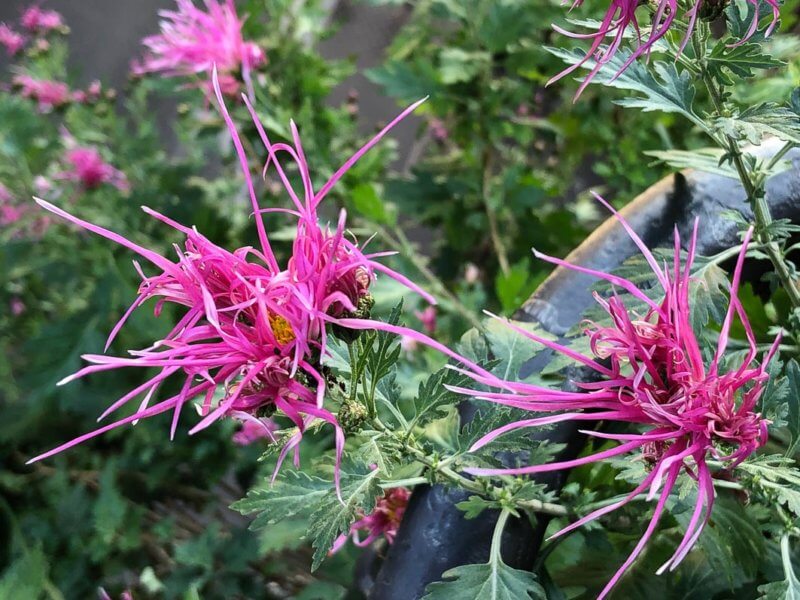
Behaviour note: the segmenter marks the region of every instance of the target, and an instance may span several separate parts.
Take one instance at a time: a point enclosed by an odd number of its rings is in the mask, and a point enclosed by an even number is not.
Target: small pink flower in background
[[[470,284],[474,284],[478,282],[481,276],[481,272],[478,266],[471,262],[466,264],[464,279],[466,283]]]
[[[437,118],[430,118],[428,125],[432,136],[436,141],[443,142],[447,140],[449,136],[449,133],[443,121]]]
[[[38,5],[33,5],[25,10],[21,18],[21,23],[24,28],[33,33],[46,33],[58,29],[63,28],[64,24],[62,16],[58,12],[51,10],[42,10]]]
[[[161,33],[144,39],[143,43],[147,50],[143,59],[132,64],[133,74],[159,73],[172,77],[180,77],[208,74],[216,65],[223,94],[235,97],[239,92],[239,74],[249,84],[251,71],[264,63],[267,59],[262,49],[253,42],[244,40],[242,34],[243,21],[238,17],[233,0],[222,3],[217,0],[205,0],[205,11],[198,7],[190,0],[177,0],[177,10],[161,10]]]
[[[26,310],[26,306],[22,300],[17,297],[13,297],[10,302],[10,311],[13,316],[19,316],[23,314]]]
[[[617,422],[644,430],[637,433],[614,434],[588,430],[583,433],[603,439],[619,441],[619,446],[573,460],[509,469],[466,469],[472,475],[523,475],[570,468],[634,452],[649,467],[647,476],[626,498],[590,513],[554,535],[558,536],[622,507],[642,492],[658,500],[653,517],[632,553],[599,595],[605,597],[643,549],[648,539],[652,536],[680,474],[684,473],[697,483],[697,500],[684,537],[672,557],[657,571],[674,570],[693,547],[710,518],[714,499],[713,474],[706,461],[710,457],[732,469],[767,442],[767,422],[755,409],[768,377],[765,369],[778,347],[780,335],[759,365],[754,363],[757,353],[755,337],[737,294],[751,229],[746,235],[731,279],[729,308],[721,327],[716,351],[707,365],[690,322],[691,267],[695,257],[697,222],[689,244],[687,261],[681,270],[680,237],[675,233],[674,271],[663,267],[620,215],[598,197],[614,214],[645,256],[665,296],[658,303],[625,278],[592,270],[539,254],[540,258],[557,265],[600,278],[631,294],[626,299],[614,293],[607,299],[595,294],[596,300],[609,316],[610,325],[587,322],[585,333],[589,338],[593,358],[510,324],[518,333],[569,357],[598,373],[600,380],[590,383],[574,382],[581,391],[570,392],[472,374],[476,381],[505,391],[483,392],[458,387],[453,390],[509,406],[550,414],[508,424],[483,437],[471,449],[476,450],[506,432],[525,427],[544,426],[563,421]],[[740,365],[722,374],[720,370],[732,322],[737,317],[744,327],[750,348]],[[637,303],[643,308],[629,309],[625,301]]]
[[[55,190],[53,183],[45,177],[41,175],[37,175],[33,181],[33,187],[37,194],[42,195],[48,195]]]
[[[576,94],[576,99],[608,62],[612,60],[622,45],[627,32],[634,31],[633,39],[638,40],[638,45],[614,76],[618,76],[638,58],[649,56],[655,44],[669,32],[677,15],[678,9],[678,0],[658,0],[655,4],[651,28],[645,37],[641,36],[636,11],[644,5],[638,0],[611,0],[607,11],[603,18],[597,31],[586,34],[573,33],[558,26],[553,26],[557,32],[571,38],[592,40],[590,46],[582,60],[564,70],[549,81],[548,85],[562,78],[589,63],[590,71],[581,84]],[[695,0],[693,6],[687,11],[688,29],[684,34],[681,49],[688,43],[703,5],[702,0]],[[749,29],[742,40],[735,45],[743,44],[755,34],[760,19],[759,10],[760,0],[747,0],[756,9]],[[779,21],[779,0],[765,0],[772,11],[772,20],[765,33],[766,37],[770,35]],[[584,0],[574,0],[571,9],[581,5]],[[608,37],[612,39],[608,44],[604,43]]]
[[[273,433],[277,430],[277,426],[271,419],[265,418],[257,418],[247,415],[247,419],[243,421],[242,426],[232,437],[232,441],[236,444],[242,446],[246,446],[263,439],[268,439],[273,442],[275,441]]]
[[[24,212],[21,207],[8,204],[0,204],[0,226],[6,226],[11,225],[19,221],[24,216]]]
[[[34,42],[34,47],[39,53],[44,53],[50,50],[51,46],[48,40],[43,38],[39,38]]]
[[[437,314],[434,306],[427,306],[423,311],[415,311],[414,314],[421,322],[426,332],[431,335],[435,332],[437,323]]]
[[[340,550],[346,543],[351,538],[355,545],[364,548],[382,536],[388,544],[392,544],[404,515],[410,496],[410,491],[402,487],[388,489],[377,502],[376,506],[370,514],[361,518],[351,525],[349,532],[338,537],[335,541],[330,552],[332,554]],[[361,532],[365,532],[366,536],[361,540]]]
[[[0,44],[5,48],[8,55],[13,56],[17,54],[24,46],[25,42],[24,36],[10,28],[4,23],[0,23]]]
[[[15,223],[21,219],[24,214],[22,208],[14,204],[14,197],[5,185],[0,182],[0,226],[7,226]]]
[[[68,150],[64,155],[64,159],[67,169],[56,176],[60,178],[79,183],[85,190],[93,190],[104,184],[109,184],[126,193],[131,189],[125,174],[105,161],[98,150],[93,147],[78,146]]]
[[[73,93],[72,100],[78,103],[91,103],[96,102],[101,98],[102,92],[102,85],[100,81],[94,79],[86,90],[78,90]]]
[[[20,92],[22,96],[37,101],[40,112],[48,112],[71,101],[72,97],[69,88],[65,83],[56,81],[36,79],[28,75],[16,75],[13,80],[14,84],[20,88]]]

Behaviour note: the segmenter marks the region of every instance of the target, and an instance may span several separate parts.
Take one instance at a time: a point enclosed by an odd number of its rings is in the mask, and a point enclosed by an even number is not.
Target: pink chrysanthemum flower
[[[198,432],[224,416],[245,420],[278,412],[293,422],[297,430],[281,451],[275,473],[290,450],[296,449],[309,424],[320,419],[335,428],[337,465],[343,448],[344,436],[335,415],[323,406],[326,384],[319,364],[327,354],[327,324],[353,329],[378,329],[425,338],[417,331],[368,319],[368,288],[378,272],[386,274],[434,303],[434,299],[413,283],[375,260],[390,253],[367,254],[345,235],[345,215],[343,210],[334,230],[320,224],[317,207],[345,172],[422,101],[409,107],[348,160],[316,193],[296,128],[292,122],[293,144],[271,143],[248,100],[244,98],[267,152],[265,169],[274,166],[294,205],[293,209],[260,209],[238,132],[225,107],[215,73],[213,81],[220,108],[240,160],[252,204],[260,248],[244,247],[231,252],[215,245],[196,230],[180,224],[146,207],[144,211],[184,235],[183,249],[176,246],[177,260],[166,258],[111,231],[79,219],[42,200],[36,200],[43,207],[77,225],[133,250],[158,270],[149,276],[137,265],[142,278],[138,297],[109,335],[106,349],[133,310],[153,298],[157,316],[166,302],[185,308],[185,313],[169,334],[147,349],[130,352],[131,357],[84,356],[92,365],[65,379],[64,383],[94,372],[127,367],[156,368],[160,372],[109,406],[102,418],[142,396],[138,409],[131,415],[82,436],[33,459],[40,460],[122,425],[172,410],[171,438],[175,433],[183,405],[193,399],[202,399],[200,410],[202,418],[188,433]],[[281,268],[271,248],[264,222],[264,213],[283,212],[295,217],[297,226],[291,259]],[[297,163],[303,186],[302,197],[295,193],[277,155],[281,153]],[[180,392],[151,405],[160,384],[171,377],[184,379]],[[456,354],[433,342],[451,356]],[[465,362],[470,368],[480,371],[478,366]]]
[[[456,391],[502,404],[549,414],[509,424],[481,438],[472,449],[477,450],[508,431],[566,421],[615,421],[636,426],[641,433],[611,434],[585,430],[586,435],[622,442],[619,446],[577,459],[510,469],[468,469],[473,475],[523,475],[570,468],[629,453],[637,453],[649,468],[649,474],[626,498],[591,513],[555,534],[561,535],[629,503],[636,495],[647,492],[651,499],[658,496],[655,512],[639,543],[599,596],[605,597],[642,550],[653,533],[681,472],[697,481],[697,501],[685,535],[672,557],[658,571],[673,570],[690,551],[709,519],[714,499],[713,475],[707,464],[708,456],[733,468],[767,442],[767,421],[754,411],[767,379],[766,368],[779,343],[778,337],[760,365],[754,364],[757,352],[755,337],[738,296],[742,267],[752,229],[746,233],[732,278],[729,305],[712,359],[706,364],[697,338],[691,327],[689,292],[696,244],[697,222],[694,228],[685,265],[681,270],[679,235],[675,233],[674,269],[663,267],[619,214],[600,199],[613,213],[638,246],[655,274],[664,299],[656,301],[628,280],[539,254],[540,259],[606,280],[630,296],[594,297],[610,318],[610,325],[587,322],[585,333],[590,337],[591,357],[512,325],[517,332],[569,357],[600,375],[599,382],[574,384],[582,391],[570,392],[473,375],[474,380],[509,391],[483,392],[460,388]],[[731,325],[736,316],[743,323],[750,349],[739,366],[721,373]],[[631,309],[625,302],[640,305]]]
[[[240,73],[250,90],[250,73],[267,60],[264,52],[256,43],[244,40],[242,34],[243,21],[238,17],[233,0],[226,0],[224,4],[216,0],[205,0],[205,11],[195,6],[191,0],[177,0],[177,11],[162,11],[161,33],[144,39],[143,43],[147,49],[147,53],[142,61],[134,63],[133,74],[162,73],[170,77],[179,76],[206,75],[216,65],[222,92],[229,96],[237,96],[240,88],[237,77]]]
[[[9,56],[14,56],[24,47],[25,41],[24,36],[10,28],[4,23],[0,23],[0,45],[4,46]]]
[[[678,0],[659,0],[652,13],[650,28],[646,38],[642,38],[636,11],[644,6],[639,0],[611,0],[609,7],[596,32],[581,34],[568,31],[558,26],[553,26],[557,32],[570,38],[591,40],[591,44],[584,58],[569,67],[548,81],[549,85],[589,63],[591,67],[589,74],[584,78],[575,95],[576,100],[584,90],[608,62],[612,60],[621,46],[626,34],[633,30],[638,44],[623,65],[618,69],[614,77],[618,76],[636,60],[643,56],[648,56],[657,42],[666,35],[672,26],[678,11]],[[687,12],[688,26],[680,48],[681,52],[688,42],[696,24],[697,19],[704,7],[703,0],[696,0],[693,6]],[[754,16],[748,31],[736,45],[743,44],[755,34],[760,20],[759,9],[760,0],[747,0],[755,9]],[[780,16],[779,9],[779,0],[765,0],[772,10],[772,20],[765,33],[768,37],[777,25]],[[583,0],[574,0],[570,10],[582,5]]]
[[[109,184],[126,193],[131,189],[125,174],[105,161],[95,147],[77,146],[69,149],[63,157],[68,169],[57,175],[58,178],[79,183],[85,190],[93,190],[104,184]]]
[[[21,20],[22,26],[29,31],[35,33],[46,33],[53,30],[62,28],[64,24],[62,16],[58,12],[51,10],[42,10],[39,6],[35,5],[26,9],[22,15]]]
[[[29,98],[38,102],[38,107],[41,112],[49,112],[56,108],[64,105],[71,101],[72,97],[69,88],[65,83],[56,81],[36,79],[28,75],[21,74],[14,77],[13,83],[20,87],[20,92],[23,97]]]
[[[364,516],[352,524],[348,533],[340,535],[335,541],[329,554],[337,553],[346,543],[348,539],[352,539],[353,543],[359,547],[366,547],[382,536],[389,545],[393,543],[410,497],[410,491],[402,487],[388,489],[378,501],[373,511],[368,515]],[[360,535],[362,531],[367,534],[362,540]]]
[[[0,226],[7,226],[15,223],[21,219],[23,215],[22,209],[14,204],[13,196],[6,186],[0,183]]]
[[[263,439],[268,439],[275,442],[274,432],[278,430],[278,426],[270,418],[257,418],[245,413],[242,418],[242,427],[232,437],[232,441],[236,444],[242,446],[246,446]]]

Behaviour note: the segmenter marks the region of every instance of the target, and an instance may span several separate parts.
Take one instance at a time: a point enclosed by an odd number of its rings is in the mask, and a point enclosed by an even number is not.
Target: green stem
[[[356,367],[356,357],[352,342],[347,344],[351,369],[350,386],[350,402],[356,402],[358,383],[358,375]]]
[[[497,216],[491,204],[491,179],[492,175],[491,168],[491,150],[486,150],[483,154],[482,185],[481,195],[489,226],[490,237],[496,253],[501,271],[504,276],[508,276],[510,272],[510,267],[505,246],[499,232]]]
[[[411,478],[407,478],[380,484],[380,487],[385,490],[394,488],[403,487],[412,487],[429,483],[428,479],[424,477],[413,477]]]
[[[737,141],[729,135],[725,134],[719,139],[710,132],[712,138],[727,151],[736,170],[754,214],[757,237],[773,265],[776,273],[795,308],[800,308],[800,292],[796,285],[791,272],[784,258],[781,248],[771,237],[769,228],[773,221],[766,197],[763,178],[759,178],[747,168],[742,152]],[[719,116],[724,116],[729,112],[726,108],[723,94],[708,69],[704,57],[703,48],[707,25],[697,27],[691,41],[701,68],[699,74],[707,89],[715,112]],[[784,146],[776,157],[778,161],[789,149]]]
[[[506,509],[501,511],[494,529],[490,552],[490,563],[502,562],[501,552],[502,540],[502,535],[511,512]]]
[[[431,457],[417,446],[413,441],[397,435],[386,427],[383,423],[376,419],[372,423],[376,430],[393,436],[399,441],[403,443],[405,451],[418,462],[436,473],[444,479],[457,486],[468,491],[484,497],[496,497],[501,492],[502,488],[470,479],[458,473],[446,465],[444,461],[439,461]],[[533,500],[528,500],[515,503],[519,508],[549,515],[565,517],[570,515],[570,511],[565,507],[557,504]]]
[[[798,145],[793,142],[786,142],[782,148],[773,156],[767,164],[765,170],[768,172],[772,170],[778,162],[780,160],[785,156],[785,154]]]

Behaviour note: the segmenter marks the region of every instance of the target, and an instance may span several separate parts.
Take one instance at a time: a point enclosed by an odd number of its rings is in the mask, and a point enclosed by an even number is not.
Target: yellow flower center
[[[280,315],[274,314],[269,314],[269,320],[275,339],[279,344],[284,345],[294,340],[295,339],[295,335],[288,321]]]

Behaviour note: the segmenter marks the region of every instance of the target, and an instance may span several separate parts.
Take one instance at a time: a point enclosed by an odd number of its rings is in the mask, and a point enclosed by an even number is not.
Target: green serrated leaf
[[[734,499],[727,496],[721,496],[715,503],[710,524],[704,530],[698,542],[708,560],[709,567],[725,575],[732,587],[738,585],[748,577],[754,576],[758,569],[764,548],[764,541],[758,523],[744,507]],[[676,515],[676,519],[686,528],[691,511],[685,511]]]
[[[655,151],[644,151],[645,155],[651,156],[672,167],[680,170],[690,168],[700,171],[737,179],[738,175],[733,167],[729,163],[719,164],[725,151],[715,148],[705,148],[691,151],[677,150]]]
[[[790,389],[787,377],[782,375],[783,371],[783,362],[776,355],[767,366],[767,372],[768,376],[766,385],[759,401],[759,412],[772,422],[772,427],[784,427],[786,424],[786,418],[788,410],[788,404],[787,399]]]
[[[693,278],[690,283],[689,302],[691,309],[691,315],[690,320],[693,331],[702,332],[711,320],[720,324],[724,319],[727,308],[728,300],[726,292],[729,284],[727,276],[724,270],[714,264],[701,262],[693,274]]]
[[[784,506],[796,516],[800,518],[800,470],[790,465],[785,456],[777,455],[769,455],[767,456],[758,456],[739,465],[738,469],[754,476],[753,484],[762,487],[767,491],[775,494],[779,503]]]
[[[635,61],[621,72],[622,68],[631,55],[629,50],[618,50],[612,58],[603,65],[593,80],[594,82],[629,91],[640,93],[641,97],[627,98],[616,102],[622,106],[639,108],[646,112],[653,111],[681,113],[695,123],[701,122],[692,108],[695,91],[692,78],[688,72],[679,72],[675,64],[657,61],[648,66],[642,61]],[[576,64],[585,58],[585,54],[579,50],[568,50],[557,48],[547,48],[547,50],[571,65]],[[593,69],[597,63],[591,58],[582,65],[586,69]]]
[[[787,426],[792,439],[791,443],[787,451],[787,455],[791,456],[800,443],[800,366],[793,358],[786,364],[786,374],[788,389],[788,393],[786,399],[788,407]]]
[[[446,571],[443,575],[443,581],[430,584],[426,589],[426,593],[422,600],[545,600],[545,593],[533,573],[512,568],[498,560],[493,563],[465,565]]]
[[[493,356],[499,361],[491,370],[501,379],[514,381],[519,380],[520,368],[545,347],[516,331],[515,331],[505,323],[496,319],[490,319],[486,324],[485,335]],[[514,325],[524,330],[530,331],[543,338],[553,340],[554,336],[536,324],[518,321],[511,321]]]
[[[478,517],[484,510],[491,509],[498,509],[502,507],[499,502],[475,495],[471,495],[467,500],[457,503],[455,507],[464,512],[464,518],[469,520]]]
[[[101,474],[99,482],[100,493],[94,506],[94,524],[100,538],[105,544],[110,544],[122,524],[125,517],[127,503],[117,489],[115,482],[115,471],[112,463],[108,463]]]
[[[323,497],[330,492],[332,484],[324,479],[308,475],[302,472],[287,470],[282,472],[277,480],[272,484],[268,481],[261,486],[252,488],[244,498],[234,503],[231,508],[243,514],[259,513],[255,520],[250,524],[250,529],[260,529],[274,522],[298,516],[307,516],[314,510]]]
[[[27,552],[15,561],[4,571],[0,580],[0,598],[19,598],[34,599],[39,598],[43,591],[47,578],[47,563],[44,555],[39,548],[32,551]]]
[[[417,100],[427,95],[434,95],[441,87],[438,80],[438,76],[433,66],[422,60],[411,62],[394,60],[386,63],[380,67],[367,70],[365,74],[370,81],[384,87],[387,94],[393,97],[407,101]]]
[[[489,66],[491,57],[488,52],[471,52],[455,47],[443,48],[439,55],[440,63],[439,72],[442,83],[449,85],[469,81],[475,77],[483,70]]]
[[[378,476],[380,472],[378,469],[372,470],[366,467],[358,467],[345,472],[343,466],[341,478],[341,501],[333,489],[315,503],[316,507],[310,518],[309,536],[313,539],[314,554],[312,560],[311,570],[316,571],[330,550],[335,540],[339,535],[348,531],[350,526],[360,514],[369,514],[373,509],[377,498],[381,493]]]
[[[800,600],[800,581],[795,574],[792,563],[792,558],[788,535],[784,535],[781,544],[781,555],[785,578],[783,581],[775,582],[759,586],[758,590],[761,594],[758,600]]]
[[[758,145],[766,136],[774,136],[784,141],[800,144],[800,117],[788,107],[779,105],[775,103],[763,103],[747,108],[737,115],[717,119],[716,125],[721,132],[735,139]]]
[[[417,395],[414,401],[415,415],[409,426],[409,430],[417,425],[423,425],[435,418],[441,417],[442,413],[463,399],[460,395],[450,391],[444,386],[463,386],[470,381],[468,377],[449,368],[443,368],[427,378],[419,387]]]
[[[726,70],[741,78],[750,78],[755,76],[754,70],[758,70],[774,68],[784,65],[783,61],[778,60],[763,51],[761,45],[754,43],[747,43],[739,45],[730,45],[730,39],[724,39],[717,42],[706,58],[710,68],[721,82],[727,85],[733,85],[734,81],[727,75]]]

